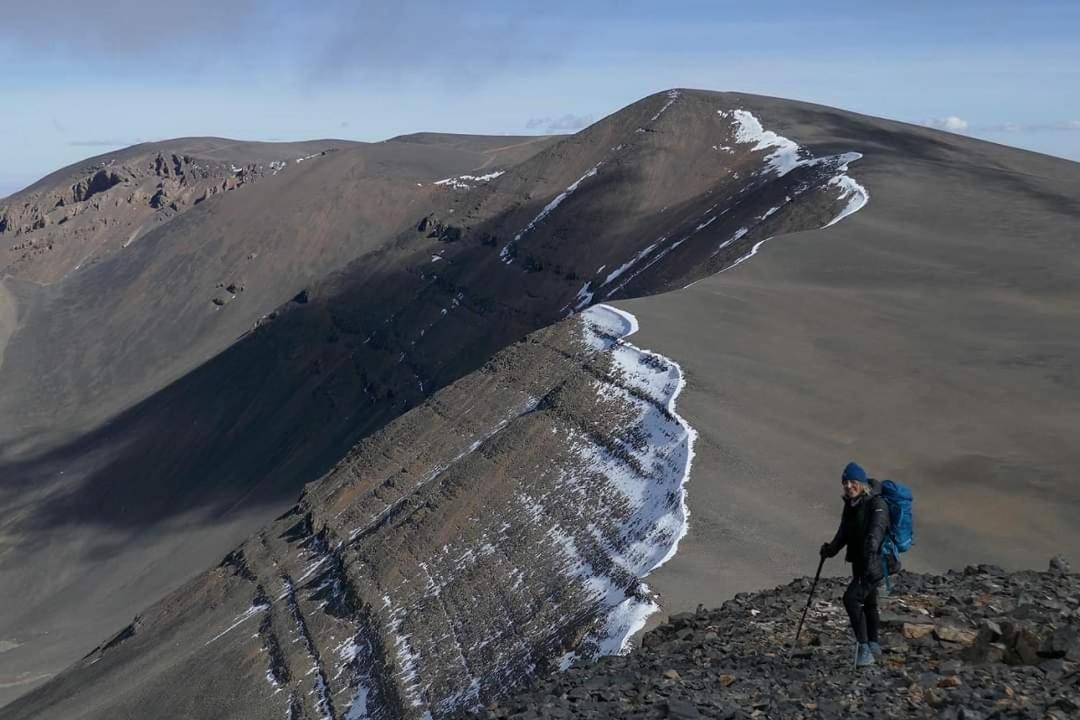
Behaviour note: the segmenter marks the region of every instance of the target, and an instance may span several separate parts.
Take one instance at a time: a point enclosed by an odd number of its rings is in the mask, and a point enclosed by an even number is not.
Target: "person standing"
[[[885,576],[886,569],[880,549],[890,527],[890,515],[887,503],[881,496],[876,484],[856,462],[850,462],[844,469],[841,477],[844,505],[839,527],[833,539],[821,546],[820,553],[823,558],[832,558],[846,547],[845,560],[852,564],[852,579],[844,593],[843,600],[857,642],[856,667],[864,667],[874,665],[881,652],[879,637],[878,587]]]

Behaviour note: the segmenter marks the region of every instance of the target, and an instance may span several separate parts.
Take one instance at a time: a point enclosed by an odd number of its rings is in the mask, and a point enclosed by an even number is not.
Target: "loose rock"
[[[953,720],[987,720],[991,718],[1073,718],[1080,709],[1080,614],[1075,611],[1080,593],[1080,575],[1028,572],[1006,573],[993,566],[980,566],[938,577],[903,573],[893,578],[892,596],[882,599],[884,657],[871,670],[854,670],[851,632],[840,600],[846,583],[839,579],[822,580],[802,633],[815,641],[793,647],[794,631],[806,601],[807,579],[762,593],[737,595],[717,609],[678,614],[644,636],[641,648],[627,656],[603,658],[594,665],[540,679],[534,689],[485,713],[489,718],[530,717],[511,713],[531,709],[540,717],[595,718],[910,718],[941,717]],[[1014,616],[1019,607],[1025,620]]]

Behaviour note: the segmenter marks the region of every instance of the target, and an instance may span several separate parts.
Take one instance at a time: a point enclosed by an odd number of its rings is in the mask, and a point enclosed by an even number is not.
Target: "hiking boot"
[[[871,653],[875,659],[880,659],[882,655],[882,649],[880,643],[875,641],[868,642],[868,645]]]
[[[876,664],[875,659],[869,644],[860,643],[858,646],[855,664],[857,668],[872,666]]]

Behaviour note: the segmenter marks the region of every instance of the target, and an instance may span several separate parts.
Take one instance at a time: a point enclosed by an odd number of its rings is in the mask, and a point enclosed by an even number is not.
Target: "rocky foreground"
[[[809,578],[759,593],[737,595],[717,609],[680,614],[644,636],[641,647],[630,655],[611,657],[550,676],[528,694],[479,711],[486,718],[871,718],[941,717],[962,719],[1080,717],[1080,574],[1070,574],[1064,561],[1055,558],[1047,572],[1007,572],[986,564],[938,576],[903,573],[893,580],[892,592],[881,602],[883,658],[877,666],[856,672],[853,665],[853,645],[840,599],[846,583],[839,578],[820,581],[798,647],[792,648],[793,636],[810,587]]]

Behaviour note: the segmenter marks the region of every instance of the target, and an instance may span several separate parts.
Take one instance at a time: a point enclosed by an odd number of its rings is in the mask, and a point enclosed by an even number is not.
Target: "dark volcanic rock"
[[[844,581],[823,580],[804,629],[820,640],[816,646],[795,649],[790,646],[808,586],[805,580],[752,595],[740,594],[717,609],[678,614],[644,636],[640,648],[628,656],[604,658],[590,667],[580,667],[544,678],[528,693],[483,711],[481,717],[788,718],[880,717],[1007,718],[1072,718],[1080,707],[1080,666],[1075,657],[1080,620],[1075,611],[1065,609],[1080,593],[1080,576],[1056,571],[1005,573],[998,568],[981,567],[942,576],[903,574],[895,579],[892,595],[884,600],[883,644],[887,651],[878,666],[857,672],[853,666],[852,640],[841,603]],[[1011,620],[997,609],[1029,597],[1040,599],[1025,622]],[[902,627],[930,626],[914,645],[902,641]],[[948,639],[977,633],[972,647]]]

